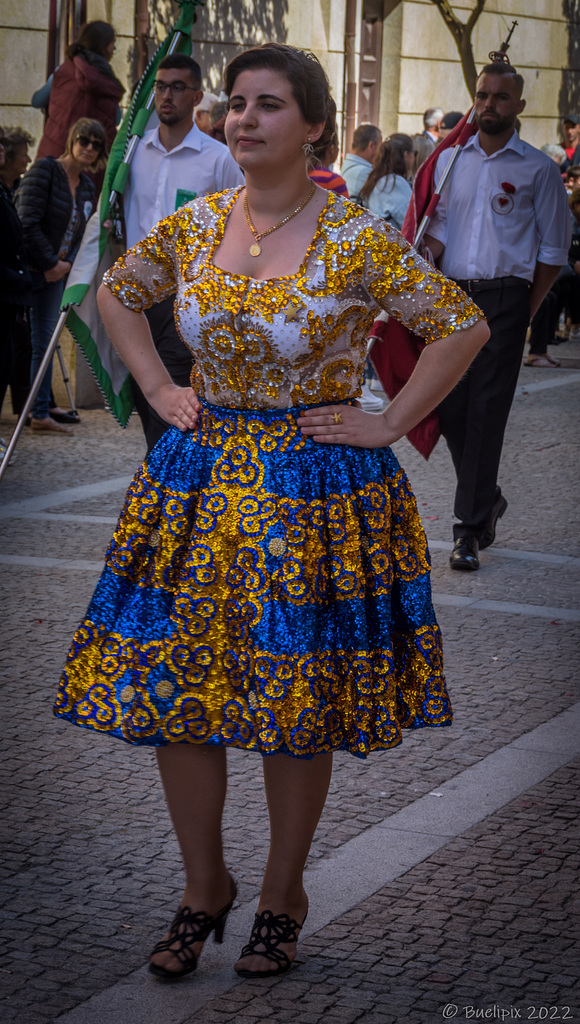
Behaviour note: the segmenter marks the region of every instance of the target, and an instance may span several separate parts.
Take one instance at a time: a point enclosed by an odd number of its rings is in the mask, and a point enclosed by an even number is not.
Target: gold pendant
[[[262,250],[260,245],[256,242],[250,246],[249,252],[252,257],[256,257],[260,255]]]

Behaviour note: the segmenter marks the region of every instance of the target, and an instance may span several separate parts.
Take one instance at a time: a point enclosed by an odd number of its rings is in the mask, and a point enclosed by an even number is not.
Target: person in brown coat
[[[65,61],[56,69],[53,77],[48,108],[48,115],[43,135],[38,148],[37,159],[49,156],[60,157],[64,151],[69,133],[73,124],[81,118],[88,118],[98,121],[104,128],[108,152],[114,139],[116,131],[118,106],[125,89],[111,70],[110,63],[115,47],[115,31],[107,22],[93,21],[83,26],[77,42],[68,47]]]

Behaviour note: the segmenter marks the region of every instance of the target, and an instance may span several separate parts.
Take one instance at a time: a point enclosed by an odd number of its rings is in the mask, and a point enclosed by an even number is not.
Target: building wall
[[[42,112],[30,106],[31,94],[43,85],[47,78],[47,60],[49,5],[47,0],[2,0],[0,11],[0,126],[21,126],[33,135],[38,143],[42,134],[44,118]],[[111,64],[116,75],[129,88],[125,96],[129,97],[134,41],[134,25],[133,4],[124,0],[87,0],[87,20],[103,20],[113,24],[117,32],[117,48]]]
[[[430,106],[440,106],[446,110],[465,110],[471,105],[455,43],[432,0],[403,0],[386,20],[383,58],[385,83],[381,109],[381,127],[387,131],[397,130],[412,133],[422,130],[422,111]],[[565,101],[561,95],[563,72],[568,67],[570,34],[580,33],[580,23],[570,24],[564,12],[567,5],[560,0],[488,0],[473,32],[473,48],[476,66],[480,67],[487,63],[489,50],[499,48],[515,18],[518,22],[509,49],[510,60],[524,76],[526,108],[522,116],[522,138],[536,146],[558,141],[558,121]],[[452,4],[454,12],[465,22],[474,5],[472,0],[461,0]],[[580,64],[570,70],[580,80]],[[389,50],[388,35],[392,40]]]
[[[38,141],[42,132],[43,118],[41,112],[29,107],[32,92],[46,81],[46,62],[48,15],[48,5],[40,5],[37,0],[3,0],[0,16],[0,125],[5,126],[20,126],[31,133]],[[39,7],[43,12],[42,24],[39,21]]]
[[[472,37],[476,64],[482,67],[491,48],[498,48],[514,18],[518,21],[508,56],[525,76],[527,105],[522,120],[522,136],[536,146],[558,140],[558,115],[576,111],[580,94],[580,64],[572,38],[580,38],[580,4],[564,0],[488,0]],[[219,93],[224,65],[238,51],[254,43],[274,40],[312,49],[327,70],[342,123],[346,74],[345,21],[348,0],[209,0],[199,9],[194,31],[194,51],[204,70],[206,87]],[[437,104],[446,109],[467,109],[470,102],[455,43],[432,0],[385,0],[380,111],[380,126],[385,134],[398,130],[412,133],[422,130],[422,111]],[[21,125],[39,139],[43,123],[42,114],[29,106],[31,93],[46,81],[48,0],[3,0],[0,16],[0,125]],[[116,75],[130,87],[134,60],[134,3],[130,0],[88,0],[88,18],[110,21],[119,33],[113,64]],[[169,0],[149,0],[153,37],[162,38],[178,7]],[[363,0],[349,0],[356,5],[357,33],[353,41],[351,60],[357,75]],[[451,6],[463,21],[473,6],[473,0],[460,0]],[[576,54],[568,71],[569,53]]]
[[[380,126],[385,134],[395,131],[422,131],[422,112],[429,106],[465,110],[471,105],[455,43],[432,0],[385,0],[381,85]],[[345,81],[345,20],[347,0],[274,0],[258,4],[250,0],[209,0],[200,11],[194,33],[196,47],[212,91],[220,91],[222,70],[227,60],[246,45],[273,40],[312,49],[326,67],[342,123]],[[549,141],[558,141],[558,119],[563,110],[562,88],[563,74],[569,63],[570,36],[580,32],[580,24],[570,24],[569,11],[578,8],[562,0],[488,0],[473,33],[474,57],[478,68],[487,62],[489,50],[498,49],[514,18],[518,21],[508,56],[525,77],[527,106],[522,119],[522,136],[537,147]],[[452,4],[454,12],[464,21],[473,7],[473,0],[461,0]],[[354,61],[357,69],[361,37],[359,30],[354,41]],[[358,27],[361,23],[363,0],[356,0]],[[580,65],[572,69],[580,92]]]
[[[207,88],[219,95],[223,82],[223,70],[228,61],[244,48],[269,41],[284,43],[311,50],[321,61],[329,77],[340,117],[342,113],[344,80],[344,33],[346,0],[271,0],[267,3],[250,0],[209,0],[199,11],[193,33],[194,55],[201,64]]]

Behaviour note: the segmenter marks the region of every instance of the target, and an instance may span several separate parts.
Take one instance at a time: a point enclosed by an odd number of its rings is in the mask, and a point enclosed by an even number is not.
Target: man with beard
[[[164,57],[158,66],[155,83],[155,109],[160,123],[158,127],[145,132],[136,150],[124,199],[124,206],[128,249],[143,239],[156,223],[190,200],[237,186],[243,182],[243,175],[226,146],[200,131],[194,121],[194,108],[203,98],[201,71],[196,61],[182,53]],[[177,334],[174,322],[173,309],[175,295],[146,310],[155,346],[173,381],[180,386],[188,386],[192,365],[191,354]],[[148,403],[137,385],[133,382],[134,399],[144,429],[149,452],[168,427]]]
[[[478,130],[463,147],[425,239],[444,274],[457,282],[483,310],[492,333],[464,377],[438,408],[441,428],[451,454],[457,477],[455,500],[454,548],[449,561],[454,570],[478,570],[480,550],[494,542],[497,522],[508,506],[497,482],[504,433],[517,382],[528,324],[566,261],[571,236],[566,194],[556,162],[520,139],[514,126],[526,103],[522,98],[523,79],[510,65],[499,63],[485,66],[476,81],[475,118]],[[443,151],[436,165],[435,184],[439,180],[451,152]]]

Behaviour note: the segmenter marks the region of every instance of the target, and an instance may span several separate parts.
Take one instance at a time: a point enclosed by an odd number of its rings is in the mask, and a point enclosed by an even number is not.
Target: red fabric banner
[[[425,345],[424,340],[390,317],[387,321],[376,319],[369,336],[375,340],[369,356],[385,392],[392,401],[407,382]],[[424,215],[433,216],[439,199],[435,192],[434,176],[436,162],[442,152],[458,144],[463,146],[477,130],[477,125],[467,123],[469,111],[420,167],[415,178],[412,195],[401,232],[412,244]],[[407,434],[408,440],[427,460],[441,435],[437,413],[432,411]]]

